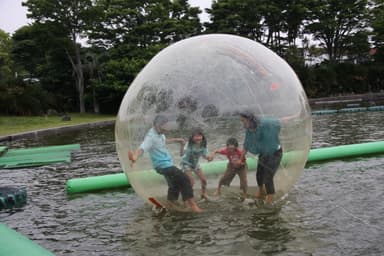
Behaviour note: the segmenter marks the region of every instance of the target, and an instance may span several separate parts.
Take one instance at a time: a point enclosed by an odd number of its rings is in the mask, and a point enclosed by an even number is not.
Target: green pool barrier
[[[370,106],[372,107],[368,107],[367,110],[370,111],[383,111],[384,110],[384,106]]]
[[[130,186],[129,182],[124,173],[119,173],[115,174],[112,174],[99,176],[80,178],[71,179],[67,181],[66,185],[67,193],[71,194],[106,189],[117,188]]]
[[[347,145],[323,148],[315,149],[310,150],[307,162],[308,163],[318,162],[328,160],[338,159],[384,153],[384,141],[380,141],[378,142],[373,142]],[[112,174],[101,176],[71,179],[67,181],[67,191],[69,194],[93,191],[104,189],[107,189],[125,187],[130,185],[124,173],[120,173],[116,174]],[[200,164],[203,169],[206,175],[217,175],[222,174],[226,167],[227,161],[223,160]],[[148,179],[162,179],[162,176],[151,170],[141,171],[136,173],[142,177],[148,177]],[[248,169],[255,169],[257,165],[257,160],[254,158],[247,158]],[[296,152],[290,152],[283,155],[282,164],[289,159],[295,159],[292,155]]]
[[[384,110],[384,106],[372,106],[368,107],[363,107],[349,108],[333,109],[329,110],[325,109],[326,110],[320,110],[312,111],[312,115],[322,115],[340,113],[348,113],[355,112],[374,111],[382,111]]]
[[[363,112],[369,110],[365,107],[361,107],[357,108],[343,108],[338,110],[339,113],[357,112]]]
[[[0,168],[10,169],[26,167],[30,167],[39,166],[55,163],[71,163],[71,156],[70,152],[52,152],[48,153],[40,154],[26,155],[10,156],[12,157],[6,156],[0,158]]]
[[[318,161],[322,161],[336,159],[340,159],[350,157],[356,157],[369,155],[374,154],[384,153],[384,141],[380,141],[376,142],[372,142],[357,144],[344,145],[331,147],[322,148],[314,149],[310,150],[308,158],[307,163]]]
[[[54,254],[37,244],[27,238],[19,233],[3,224],[0,223],[0,255],[9,256],[20,256],[24,255],[33,256],[54,256]]]
[[[11,156],[27,155],[40,154],[55,152],[65,152],[77,150],[80,150],[80,144],[69,144],[65,145],[58,145],[54,146],[38,147],[22,149],[8,149],[6,156],[10,157]]]
[[[336,110],[320,110],[316,111],[314,111],[313,110],[312,115],[322,115],[333,114],[339,112]]]
[[[118,173],[116,174],[110,174],[106,175],[89,177],[81,178],[76,178],[68,180],[66,184],[67,193],[70,194],[86,192],[107,189],[120,188],[130,186],[130,184],[125,174],[123,173]],[[218,175],[222,174],[225,169],[227,164],[226,159],[221,161],[216,161],[208,163],[202,163],[201,166],[203,168],[206,175]],[[158,174],[153,170],[145,170],[143,171],[137,172],[141,179],[147,178],[152,180],[157,179],[162,180],[164,179],[162,175]],[[257,161],[252,158],[247,159],[248,168],[252,169],[256,168]]]
[[[69,145],[50,146],[44,147],[40,147],[24,149],[10,149],[0,157],[0,168],[5,168],[7,169],[40,166],[55,163],[71,163],[71,151],[76,150],[80,150],[80,144],[67,144]]]
[[[0,156],[1,156],[6,152],[8,148],[5,146],[0,146]]]

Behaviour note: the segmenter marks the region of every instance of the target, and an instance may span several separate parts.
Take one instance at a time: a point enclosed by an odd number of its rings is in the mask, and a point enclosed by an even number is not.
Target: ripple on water
[[[154,216],[150,206],[146,204],[129,189],[115,190],[106,192],[81,194],[68,197],[65,191],[65,183],[69,178],[84,177],[122,172],[115,150],[113,127],[46,137],[32,140],[23,140],[10,143],[11,147],[26,147],[77,143],[81,143],[81,151],[73,153],[73,163],[11,170],[0,170],[0,185],[26,186],[28,193],[28,204],[21,209],[9,210],[0,212],[0,221],[12,227],[57,255],[74,255],[78,256],[105,255],[260,255],[383,255],[384,220],[381,216],[384,212],[384,191],[382,187],[384,180],[384,162],[382,156],[355,159],[316,164],[307,167],[298,182],[283,203],[276,210],[247,208],[228,198],[228,206],[209,206],[209,210],[199,215],[172,213],[161,218]],[[384,132],[382,128],[382,112],[314,116],[314,123],[313,147],[331,146],[380,140],[384,140]]]

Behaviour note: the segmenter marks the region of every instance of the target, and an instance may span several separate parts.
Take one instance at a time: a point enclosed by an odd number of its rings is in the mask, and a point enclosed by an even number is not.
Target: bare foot
[[[214,193],[214,196],[220,196],[221,194],[220,190],[217,189]]]
[[[197,206],[195,207],[191,207],[192,211],[196,213],[199,213],[203,211],[202,209]]]
[[[199,207],[193,199],[191,199],[187,200],[187,201],[192,211],[198,213],[202,212],[203,210],[200,208]]]
[[[266,202],[268,204],[272,204],[273,202],[273,194],[270,194],[266,195],[265,203]]]

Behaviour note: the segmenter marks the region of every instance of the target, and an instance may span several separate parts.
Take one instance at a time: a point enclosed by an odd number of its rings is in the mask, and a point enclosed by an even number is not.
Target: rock
[[[71,121],[71,117],[67,115],[64,115],[61,120],[64,121]]]

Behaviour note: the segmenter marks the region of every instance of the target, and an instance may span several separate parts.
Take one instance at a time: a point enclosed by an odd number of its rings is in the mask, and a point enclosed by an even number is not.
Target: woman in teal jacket
[[[256,117],[251,112],[245,112],[240,114],[243,125],[246,130],[244,145],[244,155],[248,152],[258,155],[258,162],[256,175],[256,179],[258,187],[255,196],[257,199],[261,199],[264,193],[266,195],[265,199],[266,203],[272,203],[275,190],[273,179],[281,161],[282,155],[282,148],[280,144],[279,134],[280,132],[280,120],[276,118]]]

